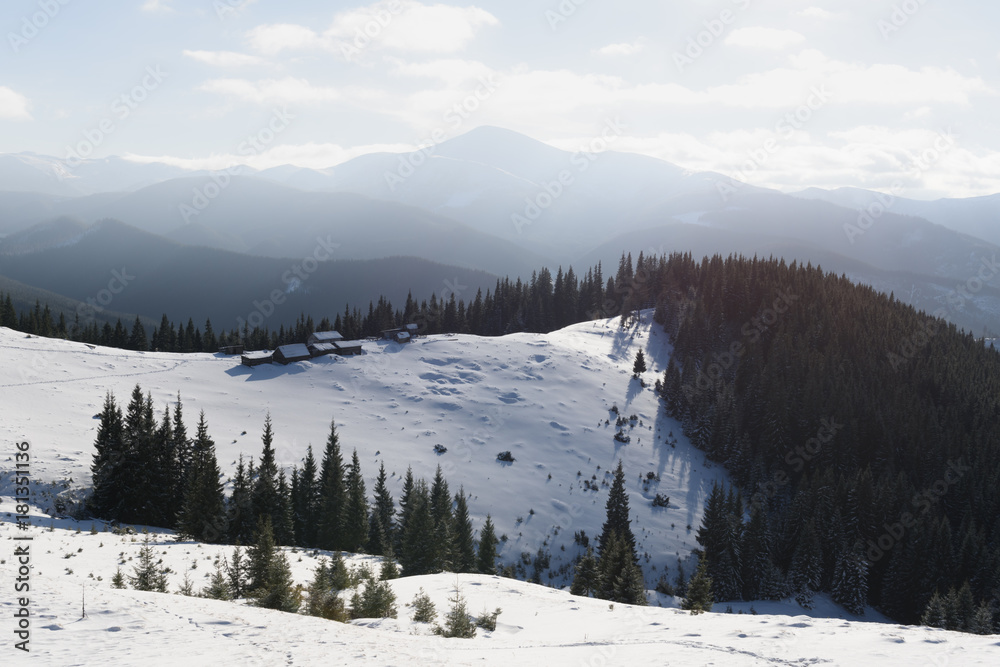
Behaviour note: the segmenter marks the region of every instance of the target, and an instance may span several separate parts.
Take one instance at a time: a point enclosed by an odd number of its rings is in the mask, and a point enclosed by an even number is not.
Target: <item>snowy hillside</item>
[[[37,664],[65,667],[73,665],[262,665],[638,665],[810,665],[815,664],[925,667],[995,665],[998,648],[997,638],[841,618],[810,618],[778,603],[757,603],[758,615],[749,615],[750,604],[736,605],[732,615],[718,604],[713,613],[694,616],[671,607],[672,598],[650,599],[666,606],[634,607],[572,596],[565,592],[514,580],[488,576],[441,574],[392,580],[398,608],[398,619],[360,620],[347,624],[246,606],[241,603],[111,588],[109,581],[121,558],[123,574],[131,574],[142,537],[106,533],[104,523],[79,522],[50,519],[36,511],[32,517],[33,553],[31,651]],[[422,587],[443,615],[458,584],[472,614],[502,608],[495,632],[479,631],[473,640],[433,637],[429,625],[412,622],[413,609],[406,605]],[[216,557],[232,548],[176,541],[168,534],[154,534],[155,551],[172,570],[168,587],[175,592],[187,572],[197,591],[206,585]],[[307,583],[317,559],[311,551],[286,549],[296,582]],[[10,546],[15,524],[9,514],[0,514],[0,542]],[[14,568],[7,549],[0,561],[0,579],[13,582]],[[0,651],[5,665],[23,657],[7,644]],[[15,606],[7,595],[0,602],[0,615],[10,620]],[[367,557],[354,557],[349,562],[355,566]]]
[[[87,485],[99,410],[108,390],[125,403],[136,382],[152,393],[158,412],[180,392],[189,425],[203,408],[224,474],[229,475],[240,452],[259,457],[264,413],[269,410],[274,424],[277,462],[289,468],[302,460],[310,443],[319,457],[334,417],[345,454],[357,447],[369,490],[383,460],[397,501],[405,468],[412,465],[415,476],[430,479],[439,463],[454,493],[464,484],[475,529],[492,513],[501,545],[501,559],[508,564],[543,547],[551,551],[553,572],[570,562],[581,549],[573,543],[576,530],[595,538],[604,520],[608,486],[618,457],[624,461],[637,547],[650,589],[668,564],[674,577],[678,556],[689,556],[704,500],[714,481],[726,479],[723,469],[711,466],[681,435],[679,425],[661,412],[652,386],[669,359],[670,345],[648,311],[642,323],[623,333],[615,320],[584,323],[547,335],[519,334],[498,338],[452,335],[424,337],[408,345],[368,341],[363,357],[329,357],[283,366],[242,367],[237,357],[132,352],[35,337],[0,328],[5,370],[0,385],[0,442],[31,441],[34,473],[40,481]],[[648,357],[647,389],[631,378],[632,362],[638,348]],[[615,404],[622,416],[639,418],[623,428],[631,443],[615,442]],[[656,493],[670,497],[669,508],[652,508]],[[499,463],[497,453],[511,450],[515,463]],[[660,479],[642,482],[651,471]],[[435,444],[448,449],[436,455]]]

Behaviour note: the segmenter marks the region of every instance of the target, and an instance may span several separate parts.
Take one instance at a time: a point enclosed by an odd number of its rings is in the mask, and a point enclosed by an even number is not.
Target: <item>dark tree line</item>
[[[137,385],[124,413],[109,392],[101,412],[92,466],[94,489],[87,506],[94,515],[110,521],[167,527],[200,541],[254,544],[271,541],[275,544],[384,555],[397,558],[407,576],[445,571],[496,574],[498,540],[489,515],[476,539],[463,487],[453,495],[439,466],[431,484],[407,471],[398,508],[388,488],[385,466],[381,464],[370,501],[356,449],[345,463],[335,423],[331,427],[322,457],[318,464],[310,446],[302,463],[293,467],[290,476],[276,464],[271,416],[265,418],[260,459],[239,460],[231,482],[232,490],[227,498],[203,412],[194,437],[188,438],[180,400],[156,422],[152,398]]]
[[[630,254],[621,256],[616,274],[605,279],[600,263],[579,277],[570,266],[565,272],[559,266],[554,277],[547,267],[533,273],[529,280],[504,278],[497,281],[495,288],[465,299],[454,290],[419,301],[409,294],[401,309],[382,296],[365,310],[347,305],[342,313],[315,320],[312,315],[301,314],[293,326],[280,325],[277,330],[260,327],[215,331],[209,318],[201,328],[191,320],[173,323],[165,313],[150,333],[137,317],[130,326],[118,320],[115,324],[81,321],[78,315],[69,323],[62,313],[55,322],[47,305],[36,304],[35,309],[16,314],[10,295],[0,295],[0,325],[35,335],[66,338],[91,344],[142,351],[186,352],[216,352],[220,346],[244,344],[248,349],[271,349],[284,344],[304,342],[313,331],[335,329],[349,339],[376,337],[383,330],[416,322],[421,334],[460,333],[494,336],[518,332],[546,333],[579,322],[621,315],[627,318],[641,308],[653,306],[653,289],[665,267],[665,258],[647,258],[641,253],[634,264]]]
[[[873,290],[808,265],[772,260],[712,257],[696,263],[689,255],[673,255],[656,286],[656,317],[673,339],[675,354],[658,385],[668,414],[679,420],[695,445],[726,466],[745,495],[718,489],[711,496],[699,537],[717,600],[780,596],[789,591],[807,602],[812,592],[825,591],[853,612],[872,604],[896,620],[915,624],[931,602],[967,587],[974,605],[997,611],[1000,592],[1000,355],[970,335]]]

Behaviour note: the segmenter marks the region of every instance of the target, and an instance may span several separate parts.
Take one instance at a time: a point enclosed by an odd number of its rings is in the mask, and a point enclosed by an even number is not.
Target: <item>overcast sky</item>
[[[586,144],[616,117],[626,128],[612,148],[652,155],[693,170],[715,170],[755,184],[783,189],[850,186],[889,190],[898,179],[911,197],[968,196],[1000,193],[1000,4],[964,0],[474,0],[474,4],[396,0],[365,4],[303,0],[5,0],[0,11],[0,152],[34,152],[61,157],[81,148],[95,157],[117,155],[216,169],[239,161],[260,168],[288,163],[323,168],[367,152],[405,150],[482,125],[498,125],[572,151]],[[271,141],[249,150],[243,142],[273,124],[275,112],[293,117]]]

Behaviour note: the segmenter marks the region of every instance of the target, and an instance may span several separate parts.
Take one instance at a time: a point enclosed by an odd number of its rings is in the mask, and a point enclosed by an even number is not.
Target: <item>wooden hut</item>
[[[275,363],[286,364],[310,359],[312,355],[305,344],[298,343],[281,346],[276,349],[273,354],[273,359]]]

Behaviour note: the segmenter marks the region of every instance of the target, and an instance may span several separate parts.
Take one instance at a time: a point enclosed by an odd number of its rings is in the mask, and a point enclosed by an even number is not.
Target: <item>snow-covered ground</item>
[[[694,616],[678,611],[675,600],[650,591],[651,607],[637,608],[570,596],[568,592],[495,577],[445,574],[395,580],[400,618],[348,625],[204,599],[111,589],[110,580],[120,560],[127,575],[140,547],[141,536],[115,535],[96,522],[49,517],[54,493],[78,497],[87,484],[99,409],[109,389],[124,404],[136,382],[151,392],[160,412],[180,391],[190,432],[203,408],[227,475],[240,452],[258,457],[264,412],[273,415],[278,463],[289,466],[301,460],[310,442],[319,458],[333,417],[346,453],[357,447],[370,492],[379,462],[384,460],[397,499],[406,466],[428,479],[440,463],[454,492],[464,483],[476,529],[491,512],[499,534],[508,536],[500,555],[509,564],[543,546],[551,552],[554,571],[580,553],[573,534],[581,529],[594,538],[603,522],[610,472],[620,457],[624,462],[633,522],[649,589],[669,564],[672,580],[678,556],[689,556],[706,494],[726,473],[706,462],[661,410],[651,387],[669,360],[670,344],[646,312],[642,323],[623,333],[615,320],[581,324],[547,335],[519,334],[505,337],[433,336],[405,345],[365,342],[365,355],[248,369],[234,357],[129,352],[35,337],[0,328],[0,531],[0,584],[7,590],[15,579],[12,469],[16,442],[29,440],[36,491],[32,534],[32,647],[45,664],[341,664],[541,664],[610,665],[643,662],[683,665],[847,664],[968,665],[997,663],[998,640],[890,624],[870,609],[863,620],[849,616],[822,596],[809,613],[793,603],[763,603],[716,606],[716,613]],[[472,640],[444,639],[411,622],[406,604],[422,586],[443,612],[457,583],[473,612],[502,607],[497,630]],[[176,591],[187,572],[198,590],[204,586],[217,558],[232,548],[175,541],[169,533],[153,529],[158,554],[171,569],[170,590]],[[317,561],[314,552],[288,550],[296,582],[307,584]],[[13,593],[0,597],[0,633],[7,637],[2,665],[12,653]],[[612,405],[637,420],[627,445],[616,442]],[[648,389],[631,379],[632,360],[638,348],[646,353]],[[666,510],[650,506],[656,493],[671,497]],[[509,449],[517,460],[507,466],[495,458]],[[88,618],[80,619],[85,589]],[[660,480],[642,482],[650,471]],[[354,555],[354,564],[372,559]]]
[[[750,604],[734,605],[734,613],[724,613],[726,605],[717,605],[713,613],[692,616],[675,608],[674,599],[650,593],[650,607],[634,607],[572,596],[567,592],[514,580],[488,576],[443,574],[398,579],[391,582],[397,597],[398,619],[360,620],[347,624],[256,608],[240,603],[110,588],[110,579],[121,559],[123,573],[130,574],[143,536],[106,533],[104,523],[78,522],[48,518],[36,510],[30,531],[17,531],[10,515],[0,514],[0,580],[6,589],[15,576],[13,533],[32,536],[31,614],[31,657],[36,664],[66,667],[73,665],[365,665],[635,665],[906,665],[910,667],[995,665],[1000,646],[997,638],[841,618],[816,618],[799,614],[786,603],[756,603],[757,616],[749,613]],[[409,603],[421,587],[430,595],[441,618],[457,585],[473,615],[501,607],[497,628],[469,640],[434,637],[428,625],[413,623]],[[171,570],[169,589],[175,592],[187,572],[196,590],[205,587],[217,556],[230,554],[233,548],[175,541],[169,533],[153,533],[156,554]],[[27,656],[13,649],[14,603],[11,594],[0,597],[1,664],[20,664]],[[311,552],[286,548],[296,582],[307,584],[318,558]],[[837,612],[827,600],[819,599],[815,613]],[[351,566],[375,559],[357,555],[348,559]]]
[[[551,551],[553,571],[570,561],[581,549],[573,542],[576,530],[595,537],[603,523],[611,473],[620,457],[624,463],[638,548],[650,589],[668,564],[673,578],[678,556],[689,556],[705,499],[714,481],[725,480],[725,471],[709,463],[682,435],[678,424],[663,414],[652,387],[669,360],[670,345],[649,311],[642,323],[623,333],[616,319],[581,324],[547,335],[519,334],[497,338],[456,335],[431,336],[406,344],[365,342],[362,357],[327,357],[289,365],[241,366],[239,357],[132,352],[35,337],[0,328],[0,462],[12,460],[14,442],[27,439],[32,445],[32,469],[38,481],[67,482],[71,488],[88,485],[97,420],[107,390],[125,405],[136,382],[151,392],[159,414],[181,394],[189,433],[193,433],[199,411],[204,408],[224,474],[229,475],[240,452],[258,457],[265,411],[272,413],[277,461],[288,467],[302,460],[310,443],[320,459],[332,418],[336,420],[345,458],[357,447],[370,493],[381,461],[385,463],[396,499],[408,464],[416,476],[430,479],[440,463],[453,493],[465,486],[475,530],[491,512],[499,534],[508,536],[500,556],[509,563],[543,546]],[[627,446],[615,441],[615,404],[624,417],[638,417]],[[646,389],[630,376],[636,350],[643,349],[647,358]],[[670,497],[669,508],[652,508],[656,493]],[[514,464],[497,462],[497,453],[511,450]],[[0,495],[10,492],[7,480],[0,482]],[[652,471],[660,481],[641,482]],[[443,455],[433,452],[438,443],[448,449]]]

